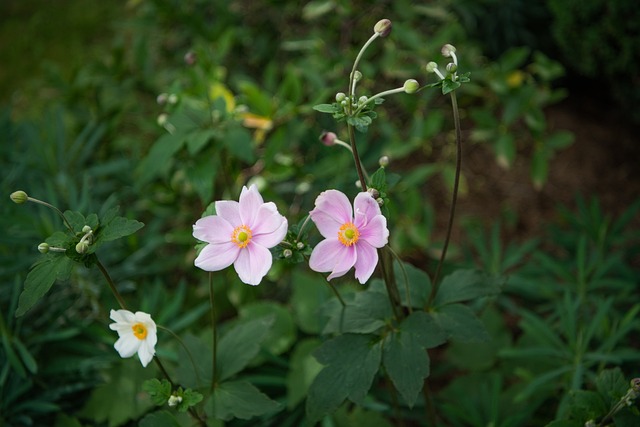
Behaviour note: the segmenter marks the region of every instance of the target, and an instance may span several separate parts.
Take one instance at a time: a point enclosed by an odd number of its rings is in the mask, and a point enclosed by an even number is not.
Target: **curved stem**
[[[65,217],[61,210],[54,206],[46,202],[30,197],[28,197],[27,200],[47,207],[50,208],[56,212],[62,219],[66,227],[73,233],[75,233],[74,229]]]
[[[212,374],[210,388],[211,392],[215,387],[216,382],[217,350],[217,331],[216,326],[214,297],[213,284],[213,279],[211,271],[209,274],[209,295],[211,310],[210,310],[212,329],[212,367],[211,365]]]
[[[378,93],[378,94],[374,95],[370,98],[368,98],[366,102],[359,106],[353,114],[354,115],[356,115],[364,109],[365,107],[376,99],[385,96],[398,93],[402,93],[406,91],[405,90],[403,86],[398,88],[392,89]]]
[[[462,147],[461,140],[461,136],[460,121],[455,91],[450,92],[452,105],[456,139],[456,165],[453,192],[445,240],[438,265],[433,279],[431,291],[427,306],[430,306],[436,296],[438,287],[438,281],[446,255],[451,235],[456,208],[461,170]]]
[[[352,101],[355,96],[355,81],[354,77],[357,69],[357,66],[366,49],[380,34],[376,32],[369,39],[363,46],[357,56],[355,60],[351,71],[350,78],[348,93]],[[351,115],[352,109],[352,103],[353,102],[349,102],[348,110]]]
[[[404,281],[405,293],[407,301],[407,306],[409,314],[413,312],[411,299],[410,292],[408,276],[406,269],[401,259],[397,253],[392,249],[390,245],[388,245],[389,250],[393,257],[397,260],[402,272]]]
[[[99,269],[105,278],[112,292],[117,300],[119,304],[122,309],[126,309],[126,305],[122,297],[118,291],[113,281],[108,272],[104,266],[99,260],[96,255],[96,264]]]
[[[189,349],[181,338],[169,328],[157,324],[157,328],[165,331],[171,334],[180,344],[184,349],[193,367],[196,377],[197,387],[200,388],[200,381],[201,379],[194,360],[192,355]]]
[[[346,303],[344,301],[338,291],[335,287],[331,282],[327,281],[328,284],[331,289],[335,295],[338,299],[342,306],[342,307],[346,307]]]

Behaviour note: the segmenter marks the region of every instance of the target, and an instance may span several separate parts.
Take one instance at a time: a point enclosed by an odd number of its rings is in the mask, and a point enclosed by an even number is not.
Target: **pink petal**
[[[354,201],[355,214],[354,215],[354,223],[359,229],[366,224],[376,216],[381,214],[380,206],[378,204],[368,192],[360,192],[356,197]]]
[[[377,215],[370,220],[364,227],[359,229],[360,235],[360,241],[364,241],[375,248],[380,248],[384,246],[388,243],[389,230],[387,228],[387,219],[382,215]]]
[[[348,247],[339,242],[337,238],[332,239],[330,238],[322,241],[314,248],[310,257],[309,265],[312,270],[320,272],[331,272],[327,280],[344,275],[353,267],[356,261],[356,253],[355,246]]]
[[[366,283],[373,273],[378,262],[378,257],[377,250],[366,242],[364,241],[359,241],[356,245],[357,249],[357,259],[355,263],[355,276],[361,284]]]
[[[231,226],[235,228],[240,225],[243,225],[240,217],[239,210],[239,203],[235,201],[225,200],[217,201],[216,200],[215,205],[216,215],[221,217],[228,221]]]
[[[235,261],[238,256],[240,249],[237,245],[231,242],[219,244],[209,244],[202,249],[195,261],[196,266],[206,271],[219,271],[231,265]]]
[[[234,228],[226,219],[220,216],[212,215],[200,219],[193,225],[193,236],[197,239],[209,243],[219,244],[231,242],[231,238]]]
[[[344,224],[352,221],[352,208],[347,196],[337,190],[327,190],[320,194],[315,201],[315,207],[310,213],[312,219],[323,237],[331,239],[336,237],[340,227]]]
[[[243,187],[239,200],[239,213],[242,223],[237,225],[246,225],[251,228],[255,223],[255,217],[259,209],[264,203],[263,199],[255,185],[251,185],[249,189]]]
[[[287,221],[284,217],[278,213],[276,205],[272,202],[268,202],[261,205],[255,217],[255,224],[246,224],[252,231],[253,235],[260,234],[269,234],[281,227],[283,221]]]
[[[288,223],[286,219],[282,216],[278,214],[279,225],[276,229],[269,233],[253,234],[252,241],[257,244],[265,247],[266,248],[271,248],[277,245],[284,240],[288,229]]]
[[[266,248],[258,244],[251,242],[247,247],[242,249],[234,263],[234,267],[239,277],[244,283],[255,286],[259,284],[264,276],[267,274],[272,264],[273,259],[270,251]]]

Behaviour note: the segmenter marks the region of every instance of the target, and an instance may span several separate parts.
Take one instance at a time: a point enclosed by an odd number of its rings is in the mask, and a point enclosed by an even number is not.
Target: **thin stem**
[[[427,306],[430,306],[436,296],[438,287],[438,280],[443,266],[451,236],[457,201],[461,168],[462,149],[461,136],[460,121],[456,95],[454,91],[450,92],[455,129],[456,141],[456,166],[453,191],[448,223],[445,240],[438,265],[434,276],[430,295]]]
[[[349,88],[348,92],[352,102],[355,95],[355,80],[354,76],[357,69],[357,66],[366,49],[380,34],[376,32],[369,39],[363,46],[357,56],[354,62],[351,72],[350,77]],[[352,110],[352,104],[353,103],[349,102],[349,114]]]
[[[338,291],[333,284],[329,281],[327,281],[327,285],[328,284],[330,288],[341,303],[342,307],[346,307],[346,304],[342,298]]]
[[[404,281],[405,293],[407,301],[407,305],[409,314],[411,314],[413,310],[412,307],[410,292],[408,276],[406,269],[401,259],[397,253],[389,245],[388,247],[390,252],[396,260],[397,260],[402,272]]]
[[[210,310],[212,329],[212,365],[211,367],[212,371],[212,375],[210,389],[212,392],[215,387],[217,375],[216,376],[217,356],[217,334],[215,314],[215,306],[213,284],[213,275],[210,271],[209,276],[209,295],[211,310]]]
[[[54,206],[48,203],[34,198],[28,197],[27,200],[50,208],[56,212],[62,219],[65,224],[66,227],[73,233],[75,233],[74,229],[65,217],[61,210]]]
[[[157,325],[157,328],[165,331],[171,334],[180,344],[184,349],[193,367],[196,377],[197,387],[200,388],[200,381],[201,379],[196,365],[192,354],[189,349],[181,338],[175,333],[170,329],[160,325]]]
[[[172,390],[176,388],[175,385],[164,366],[160,360],[157,355],[154,356],[154,360],[160,370],[164,376],[171,385]],[[199,425],[206,427],[206,422],[198,414],[193,407],[189,407],[188,411],[193,418],[198,421]]]
[[[372,102],[376,99],[385,96],[398,93],[405,92],[404,86],[399,88],[392,89],[385,91],[381,92],[367,99],[367,101],[359,106],[353,114],[354,115],[356,115],[364,109],[366,105]]]
[[[365,177],[360,159],[358,153],[355,138],[355,132],[353,126],[350,124],[348,124],[348,130],[349,136],[352,152],[362,191],[367,191],[367,186]]]
[[[390,254],[388,246],[386,246],[377,250],[379,258],[379,265],[391,304],[396,320],[401,320],[403,316],[401,301],[395,278],[393,271],[393,265],[389,263],[389,254]]]
[[[108,272],[104,266],[99,260],[96,255],[96,264],[108,283],[111,290],[117,300],[119,304],[122,309],[126,309],[126,305],[122,297],[118,291],[113,281]]]

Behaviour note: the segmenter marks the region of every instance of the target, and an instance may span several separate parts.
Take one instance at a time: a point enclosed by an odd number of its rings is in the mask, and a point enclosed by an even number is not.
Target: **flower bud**
[[[419,88],[419,84],[417,80],[413,79],[410,79],[406,80],[403,86],[405,93],[410,94],[415,93]]]
[[[184,55],[184,61],[186,65],[191,66],[195,64],[197,60],[197,54],[191,50]]]
[[[168,98],[168,94],[164,93],[162,93],[157,96],[156,101],[158,105],[162,105],[166,104]]]
[[[296,243],[296,247],[299,251],[300,250],[304,249],[305,245],[303,242],[298,242]]]
[[[335,133],[331,132],[323,132],[319,138],[322,143],[327,146],[331,146],[335,144],[335,140],[337,139],[337,135]]]
[[[282,254],[284,258],[291,258],[293,254],[291,250],[289,249],[284,249]]]
[[[178,96],[175,94],[170,94],[167,99],[167,102],[172,105],[177,103],[178,101]]]
[[[88,232],[92,231],[92,229],[89,225],[85,225],[82,229],[82,233],[90,233]]]
[[[346,98],[346,94],[342,92],[338,92],[335,96],[335,98],[336,102],[340,102],[339,103],[345,100]]]
[[[452,53],[456,53],[456,49],[453,45],[449,44],[445,44],[441,49],[441,51],[442,55],[446,57],[450,57]]]
[[[378,162],[380,167],[384,167],[388,166],[388,165],[390,161],[389,157],[385,155],[385,156],[380,157],[379,162]]]
[[[366,103],[368,99],[368,97],[363,95],[364,96],[361,96],[358,100],[358,105],[362,105]]]
[[[168,406],[173,407],[178,405],[178,404],[182,402],[182,398],[183,397],[172,394],[169,398],[168,401]]]
[[[453,73],[457,71],[457,65],[454,63],[448,63],[446,67],[446,71],[450,73]]]
[[[384,200],[383,199],[379,197],[379,198],[376,199],[376,203],[377,202],[379,206],[383,206],[384,202]]]
[[[437,63],[436,63],[432,61],[426,65],[426,71],[429,73],[434,73],[437,69],[438,68]]]
[[[89,247],[89,246],[88,242],[81,240],[76,246],[75,248],[77,253],[82,254],[86,253],[88,251]]]
[[[630,385],[633,390],[637,392],[640,392],[640,378],[635,378],[630,381]]]
[[[163,126],[167,123],[168,117],[169,116],[165,113],[161,113],[163,114],[158,115],[157,120],[157,124],[162,127]]]
[[[356,70],[353,74],[353,79],[355,82],[359,82],[362,78],[362,73],[360,71]]]
[[[368,188],[367,191],[371,196],[375,199],[379,198],[380,194],[378,190],[374,188]]]
[[[49,252],[50,246],[45,242],[38,244],[38,251],[43,254],[45,254]]]
[[[374,32],[379,34],[380,37],[385,37],[389,35],[392,29],[392,22],[388,19],[382,19],[375,24],[374,28]]]
[[[10,197],[13,202],[17,204],[22,204],[27,202],[28,200],[28,196],[26,192],[19,190],[21,191],[16,191],[11,194]]]

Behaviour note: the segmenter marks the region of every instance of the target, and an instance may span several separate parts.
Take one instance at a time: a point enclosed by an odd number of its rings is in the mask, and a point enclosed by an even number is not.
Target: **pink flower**
[[[285,237],[288,225],[286,218],[278,213],[276,206],[273,202],[264,203],[263,199],[254,184],[249,189],[243,188],[238,202],[224,200],[215,202],[216,215],[209,216],[199,219],[193,227],[193,236],[197,239],[209,243],[201,251],[195,261],[196,266],[206,271],[219,271],[233,264],[240,279],[245,283],[252,285],[258,285],[269,270],[272,264],[272,255],[269,249],[279,244]]]
[[[310,268],[319,272],[331,272],[327,280],[345,275],[351,268],[355,266],[355,276],[362,285],[371,277],[378,261],[378,255],[376,249],[387,245],[389,232],[387,228],[386,218],[382,215],[378,203],[366,192],[362,192],[357,195],[354,202],[355,216],[347,196],[336,190],[329,190],[320,194],[315,201],[315,208],[309,213],[321,234],[325,239],[314,248],[309,261]]]

